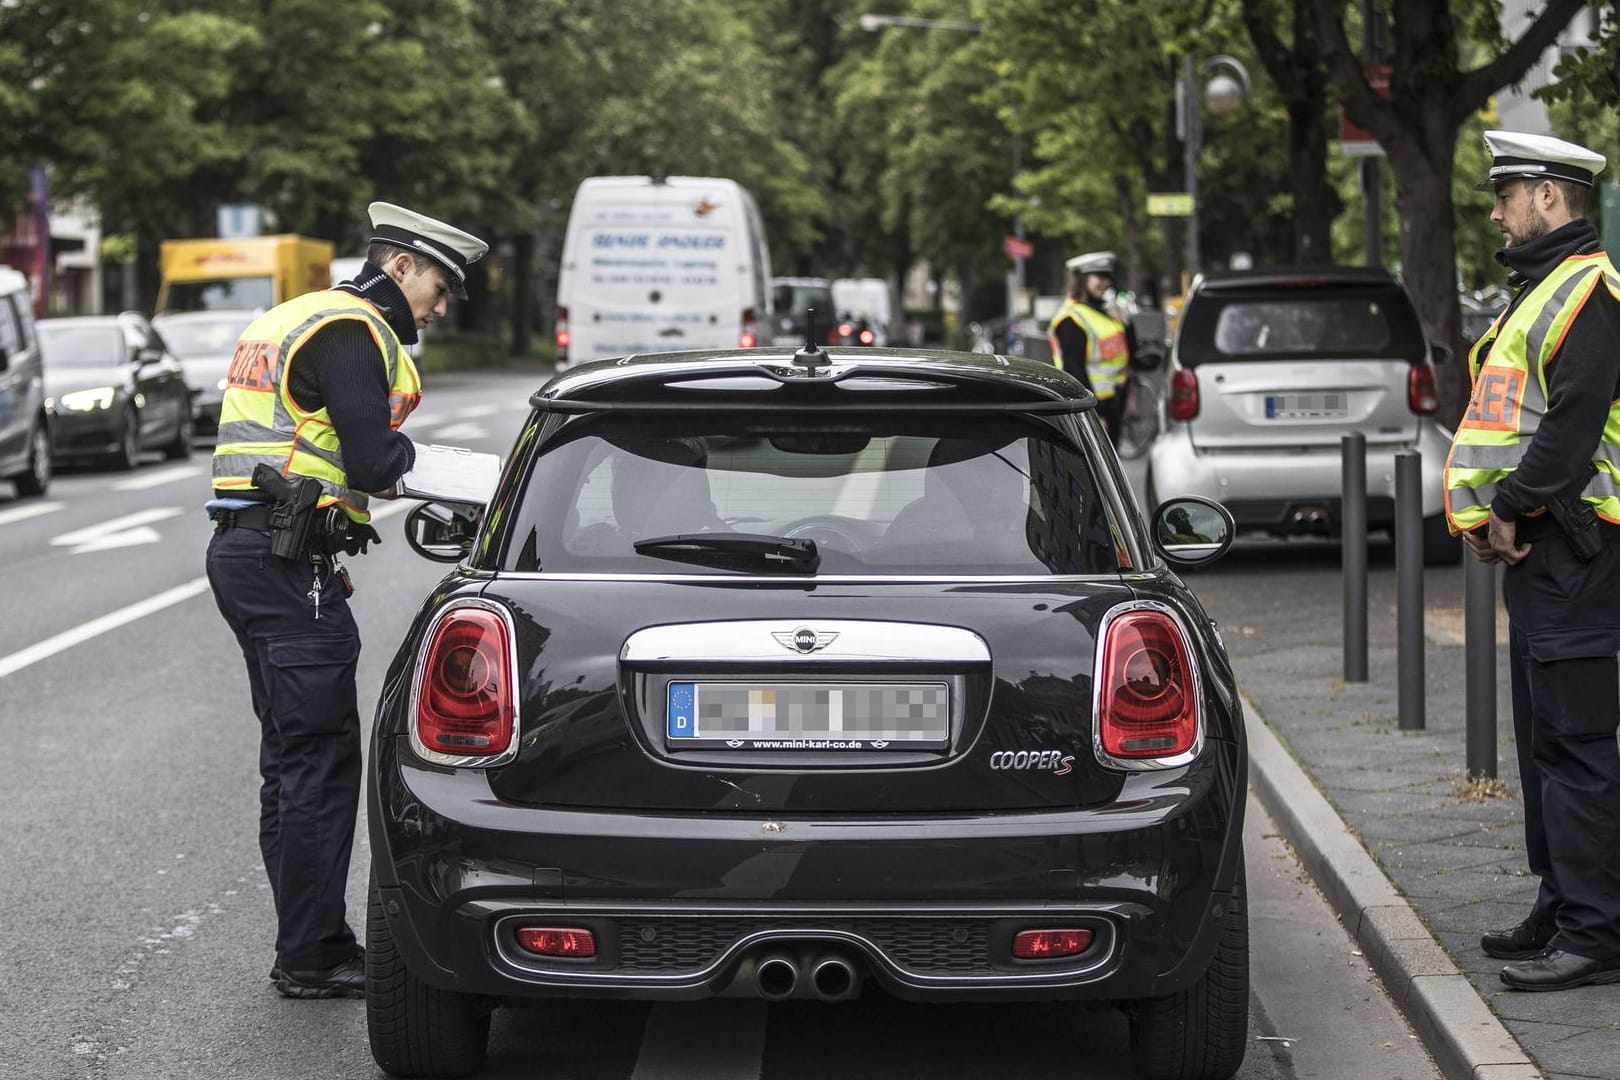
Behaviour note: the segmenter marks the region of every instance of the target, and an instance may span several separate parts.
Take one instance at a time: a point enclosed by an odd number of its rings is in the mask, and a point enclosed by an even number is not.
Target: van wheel
[[[42,496],[47,492],[52,475],[52,448],[48,429],[43,419],[32,433],[29,457],[25,471],[12,478],[19,497]]]
[[[1423,519],[1422,528],[1422,552],[1423,564],[1427,566],[1454,565],[1462,560],[1462,544],[1459,538],[1450,535],[1444,513]]]
[[[1144,1080],[1229,1080],[1243,1063],[1248,1039],[1249,959],[1244,866],[1240,860],[1232,894],[1211,965],[1197,982],[1177,994],[1135,1002],[1130,1027],[1131,1049],[1137,1074]]]
[[[481,997],[443,990],[420,981],[409,971],[399,954],[386,919],[373,873],[369,893],[365,963],[367,1028],[372,1056],[380,1069],[396,1077],[462,1077],[474,1072],[482,1063],[487,1047],[492,1004]]]

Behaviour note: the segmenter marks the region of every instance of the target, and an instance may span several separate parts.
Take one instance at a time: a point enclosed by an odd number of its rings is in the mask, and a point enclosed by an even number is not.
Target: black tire
[[[1423,519],[1422,530],[1422,557],[1424,566],[1454,565],[1460,562],[1462,557],[1462,543],[1459,538],[1450,535],[1444,513]]]
[[[1240,862],[1233,886],[1233,893],[1210,966],[1196,983],[1177,994],[1137,1002],[1131,1011],[1130,1038],[1135,1069],[1141,1080],[1229,1080],[1243,1063],[1248,1041],[1249,957],[1244,866]]]
[[[42,419],[30,437],[31,445],[26,471],[12,477],[18,497],[43,496],[48,489],[52,474],[52,449],[48,427]]]
[[[439,989],[417,979],[405,965],[396,948],[373,876],[369,892],[366,938],[366,1012],[370,1048],[376,1064],[389,1075],[401,1077],[463,1077],[475,1071],[482,1063],[487,1049],[491,1010],[490,1003],[481,997]]]
[[[171,460],[183,460],[191,457],[193,446],[193,423],[189,401],[185,403],[181,418],[178,423],[178,429],[173,439],[163,447],[164,458]]]
[[[138,468],[140,457],[139,434],[139,416],[133,408],[127,408],[124,413],[120,434],[120,445],[110,456],[110,462],[115,468],[125,471],[130,471]]]

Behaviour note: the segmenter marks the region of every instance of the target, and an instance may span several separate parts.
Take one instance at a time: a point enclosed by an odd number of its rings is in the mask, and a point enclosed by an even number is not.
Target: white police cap
[[[372,242],[380,241],[418,252],[432,259],[448,271],[452,292],[459,298],[466,298],[465,283],[467,265],[480,260],[488,252],[488,244],[475,236],[438,220],[394,204],[378,201],[370,204],[368,210],[373,228]]]
[[[1111,251],[1098,251],[1075,256],[1067,260],[1065,265],[1071,271],[1078,274],[1094,273],[1098,274],[1115,275],[1117,262],[1115,254]]]
[[[1597,174],[1603,171],[1607,160],[1604,156],[1577,144],[1550,136],[1491,129],[1484,134],[1486,145],[1494,157],[1488,179],[1477,185],[1477,189],[1488,190],[1498,183],[1512,179],[1546,179],[1571,181],[1591,187]]]

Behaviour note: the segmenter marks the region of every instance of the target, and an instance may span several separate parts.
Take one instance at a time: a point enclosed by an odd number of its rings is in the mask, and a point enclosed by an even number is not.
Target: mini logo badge
[[[838,632],[830,632],[818,631],[810,627],[800,627],[790,632],[772,632],[772,636],[785,647],[804,654],[816,652],[828,646],[839,636]]]

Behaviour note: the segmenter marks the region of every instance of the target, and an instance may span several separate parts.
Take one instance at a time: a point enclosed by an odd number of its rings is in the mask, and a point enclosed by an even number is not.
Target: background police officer
[[[228,377],[213,467],[214,499],[207,505],[217,527],[207,554],[207,572],[218,607],[237,638],[245,658],[253,707],[261,725],[260,845],[279,921],[272,979],[280,994],[296,998],[355,996],[364,991],[363,955],[346,920],[344,897],[357,810],[362,764],[355,677],[360,638],[347,604],[348,579],[335,557],[340,550],[354,555],[377,536],[369,525],[368,492],[388,496],[414,462],[414,445],[397,430],[420,398],[420,380],[402,345],[416,342],[418,331],[446,313],[450,295],[464,296],[465,267],[487,253],[484,241],[441,222],[391,204],[371,204],[373,232],[362,272],[335,288],[295,298],[261,315],[242,333]],[[312,480],[307,539],[296,551],[284,551],[292,534],[273,494],[252,479],[261,464],[290,481]]]
[[[1083,254],[1067,260],[1070,277],[1067,297],[1049,324],[1048,333],[1054,365],[1069,371],[1087,385],[1098,400],[1097,411],[1113,444],[1118,445],[1130,353],[1128,330],[1108,304],[1115,272],[1115,257],[1110,251]]]
[[[1458,428],[1446,469],[1448,518],[1473,553],[1487,563],[1504,562],[1504,595],[1509,615],[1513,713],[1524,802],[1528,861],[1541,883],[1533,910],[1518,925],[1482,936],[1485,953],[1508,961],[1500,979],[1515,990],[1552,990],[1620,979],[1620,759],[1616,739],[1620,708],[1616,653],[1620,648],[1620,281],[1584,213],[1605,158],[1576,144],[1542,136],[1492,130],[1485,135],[1494,160],[1486,183],[1496,193],[1492,219],[1505,239],[1497,259],[1510,268],[1515,297],[1469,355],[1475,381],[1468,411]]]

